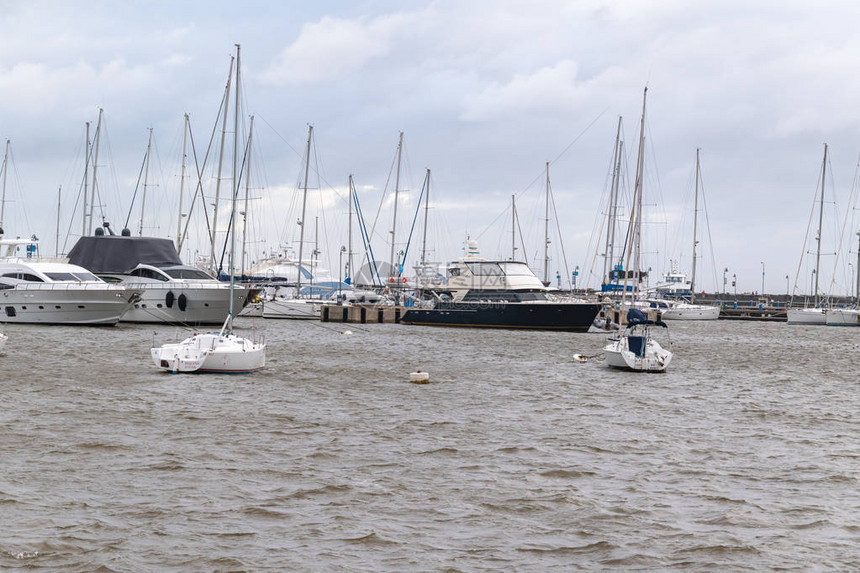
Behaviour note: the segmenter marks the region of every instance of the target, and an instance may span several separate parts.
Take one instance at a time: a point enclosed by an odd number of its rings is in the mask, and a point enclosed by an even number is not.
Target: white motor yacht
[[[81,325],[112,325],[117,323],[122,315],[140,298],[141,289],[106,283],[82,267],[65,263],[52,263],[26,259],[6,259],[0,262],[0,317],[4,322]]]
[[[238,285],[231,291],[229,283],[218,280],[202,270],[183,264],[171,240],[158,238],[106,235],[98,235],[81,238],[69,253],[69,261],[87,268],[103,279],[141,290],[141,297],[120,319],[124,322],[151,323],[179,323],[192,325],[221,324],[228,312],[232,293],[234,308],[241,309],[247,304],[255,289],[245,285]]]

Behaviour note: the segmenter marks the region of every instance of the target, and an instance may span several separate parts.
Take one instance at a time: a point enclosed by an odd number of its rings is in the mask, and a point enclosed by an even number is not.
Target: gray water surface
[[[268,368],[248,376],[169,375],[155,369],[148,348],[186,335],[171,327],[122,325],[110,329],[5,325],[10,338],[0,364],[0,570],[103,571],[431,571],[666,570],[860,569],[860,373],[860,329],[729,322],[671,323],[675,358],[665,375],[610,371],[600,362],[576,363],[571,355],[596,353],[606,340],[602,335],[244,320],[239,334],[250,335],[252,323],[266,332]],[[428,370],[431,385],[409,384],[410,371]]]

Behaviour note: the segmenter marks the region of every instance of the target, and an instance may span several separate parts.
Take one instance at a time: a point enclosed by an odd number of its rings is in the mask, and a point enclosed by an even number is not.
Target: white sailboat
[[[648,320],[643,312],[635,308],[629,308],[626,316],[627,322],[623,331],[617,336],[609,338],[604,350],[605,361],[609,367],[640,372],[664,372],[673,358],[673,352],[662,347],[651,335],[651,326],[666,328],[665,322]],[[640,237],[642,213],[642,196],[644,149],[645,110],[647,91],[647,86],[644,90],[633,204],[628,235],[625,268],[640,269]],[[627,302],[627,277],[625,273],[625,281],[621,304],[622,310]],[[631,255],[633,256],[633,267],[629,267]]]
[[[171,372],[226,373],[232,374],[247,373],[259,370],[265,366],[266,344],[261,340],[250,340],[233,333],[233,319],[235,315],[234,299],[231,295],[228,315],[220,331],[211,333],[197,333],[179,343],[167,344],[160,347],[151,349],[151,355],[157,367]],[[231,217],[235,222],[238,187],[237,175],[239,118],[239,56],[240,48],[237,43],[236,68],[236,92],[233,157],[233,183],[231,205]],[[230,269],[230,286],[231,292],[235,290],[235,268],[236,234],[234,225],[231,230]]]
[[[791,308],[787,309],[787,324],[822,325],[826,324],[826,310],[819,295],[819,285],[821,249],[821,240],[823,225],[824,194],[825,190],[827,157],[828,147],[825,143],[822,167],[821,190],[819,202],[819,213],[818,228],[816,238],[816,255],[814,272],[814,307]]]

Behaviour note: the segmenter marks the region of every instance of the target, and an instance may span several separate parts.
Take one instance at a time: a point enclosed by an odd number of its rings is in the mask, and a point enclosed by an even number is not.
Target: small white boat
[[[662,372],[666,370],[672,360],[673,354],[670,350],[664,348],[655,340],[651,337],[650,326],[667,327],[662,321],[649,321],[642,312],[637,309],[631,308],[627,315],[627,325],[621,336],[609,338],[609,344],[604,347],[605,360],[608,367],[643,372]]]
[[[720,310],[719,306],[702,305],[678,302],[671,304],[666,308],[662,310],[662,320],[717,320],[720,314]]]
[[[834,308],[825,310],[825,323],[829,326],[860,326],[860,309],[852,308]]]
[[[816,325],[822,325],[826,324],[826,313],[824,308],[818,307],[811,307],[807,308],[800,308],[788,309],[787,314],[787,324],[793,324]]]
[[[213,373],[240,374],[253,372],[264,368],[266,347],[265,342],[261,340],[251,340],[238,336],[227,331],[227,322],[220,332],[208,333],[197,333],[178,343],[166,344],[160,347],[151,349],[152,357],[157,367],[173,373]]]

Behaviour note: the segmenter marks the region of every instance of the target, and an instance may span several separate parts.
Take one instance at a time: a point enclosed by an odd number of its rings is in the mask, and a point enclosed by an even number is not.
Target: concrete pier
[[[353,305],[322,305],[320,312],[320,321],[325,322],[337,322],[363,324],[399,323],[406,310],[404,306]]]

